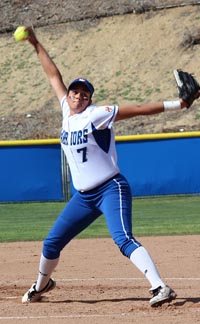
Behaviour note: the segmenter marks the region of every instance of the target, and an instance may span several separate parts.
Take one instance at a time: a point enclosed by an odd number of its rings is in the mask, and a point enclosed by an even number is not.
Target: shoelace
[[[158,295],[159,292],[161,288],[159,285],[159,287],[155,289],[152,291],[152,295],[154,296]]]
[[[33,296],[37,293],[35,289],[36,285],[34,287],[33,285],[33,290],[31,291],[29,291],[28,296],[29,300],[30,299],[33,297],[35,297]]]

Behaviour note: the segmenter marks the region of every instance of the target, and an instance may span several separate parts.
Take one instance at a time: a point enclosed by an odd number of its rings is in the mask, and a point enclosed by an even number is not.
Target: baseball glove
[[[194,77],[192,74],[185,72],[179,69],[175,70],[174,71],[174,75],[177,85],[179,94],[179,98],[183,99],[186,103],[188,108],[190,107],[195,99],[199,98],[200,94],[200,86],[198,82]]]

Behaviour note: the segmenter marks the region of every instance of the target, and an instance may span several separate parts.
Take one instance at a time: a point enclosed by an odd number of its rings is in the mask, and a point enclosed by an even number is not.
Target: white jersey
[[[65,95],[61,101],[61,106],[63,113],[63,119],[61,135],[61,145],[67,159],[71,173],[74,187],[79,191],[86,191],[92,189],[101,184],[113,176],[120,172],[117,164],[117,159],[114,135],[112,127],[115,117],[118,111],[118,106],[100,106],[90,105],[81,113],[70,116],[69,108]]]

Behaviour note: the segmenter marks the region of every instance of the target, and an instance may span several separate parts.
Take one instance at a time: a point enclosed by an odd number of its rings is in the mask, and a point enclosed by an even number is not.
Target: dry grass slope
[[[58,24],[58,7],[56,12],[51,6],[52,1],[47,1],[42,9],[49,9],[49,16],[44,14],[39,18],[37,9],[38,1],[29,1],[25,2],[15,1],[21,11],[21,22],[25,23],[26,19],[30,18],[30,13],[26,16],[26,4],[28,9],[32,6],[32,13],[33,19],[38,20],[37,35],[47,49],[62,72],[66,84],[79,75],[86,77],[94,83],[96,90],[93,100],[99,104],[104,104],[154,101],[172,99],[177,97],[177,91],[173,77],[173,69],[178,68],[191,72],[200,80],[199,37],[200,5],[183,6],[161,10],[155,10],[149,9],[137,15],[129,4],[141,3],[139,7],[154,3],[149,1],[131,2],[127,0],[123,2],[123,7],[117,7],[117,15],[111,15],[115,1],[88,1],[94,4],[89,8],[85,3],[85,15],[88,19],[77,21],[70,21],[69,17],[62,17],[60,21],[69,20]],[[19,20],[12,15],[12,21],[8,19],[6,32],[0,34],[0,63],[1,71],[0,86],[1,90],[0,97],[0,140],[51,138],[59,137],[61,121],[60,107],[51,89],[32,48],[28,43],[15,43],[13,39],[13,31]],[[167,113],[156,116],[132,118],[132,120],[116,123],[115,127],[116,135],[171,132],[188,131],[198,131],[200,114],[199,101],[197,101],[191,109],[175,113]],[[94,14],[97,9],[103,12],[103,17]],[[74,18],[79,13],[73,10],[74,1],[69,10],[74,11]],[[167,1],[153,1],[159,5],[163,5]],[[59,1],[64,5],[68,1]]]

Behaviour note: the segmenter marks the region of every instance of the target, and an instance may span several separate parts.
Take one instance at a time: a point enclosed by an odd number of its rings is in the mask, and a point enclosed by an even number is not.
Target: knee
[[[53,241],[48,239],[47,237],[44,241],[43,246],[43,250],[42,252],[44,256],[48,259],[55,259],[59,258],[61,249],[58,244],[55,244],[57,243]]]
[[[115,242],[118,246],[120,250],[121,253],[125,256],[129,258],[133,251],[136,249],[140,246],[141,246],[141,243],[137,241],[134,237],[130,237],[130,238],[127,237],[122,241],[115,240]]]

